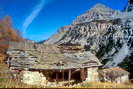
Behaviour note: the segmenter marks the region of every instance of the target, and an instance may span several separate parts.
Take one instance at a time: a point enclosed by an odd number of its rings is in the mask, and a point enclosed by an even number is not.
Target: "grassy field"
[[[21,80],[12,80],[8,78],[8,75],[9,71],[7,65],[3,63],[0,63],[0,88],[44,88],[41,86],[33,86],[24,84],[19,81]],[[108,83],[104,83],[96,82],[98,83],[94,82],[96,83],[92,82],[87,82],[85,83],[80,85],[72,86],[68,87],[71,88],[133,88],[133,85],[131,84],[118,84]],[[67,87],[63,86],[65,87],[57,87],[60,88],[69,88]]]
[[[71,88],[133,88],[133,85],[127,84],[129,85],[123,84],[117,84],[113,83],[115,84],[111,83],[107,83],[95,82],[91,82],[83,84],[82,84],[78,86],[74,87]]]

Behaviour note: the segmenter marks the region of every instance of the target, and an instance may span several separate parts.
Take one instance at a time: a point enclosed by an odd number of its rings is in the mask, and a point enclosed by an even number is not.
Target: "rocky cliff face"
[[[128,3],[125,9],[126,12],[129,12],[133,10],[133,1],[129,0],[128,1]]]
[[[133,48],[132,50],[133,44],[133,36],[133,13],[130,7],[130,11],[129,9],[130,5],[133,5],[129,2],[124,12],[116,11],[113,10],[103,5],[99,4],[96,5],[92,8],[82,15],[77,17],[72,23],[71,25],[65,26],[59,29],[57,33],[51,37],[51,38],[44,42],[44,44],[69,44],[67,43],[75,44],[77,43],[82,45],[86,50],[90,50],[91,51],[101,60],[103,64],[106,64],[102,67],[118,66],[125,67],[122,65],[130,66],[132,58]]]
[[[105,33],[112,23],[108,21],[113,17],[111,16],[116,15],[121,12],[117,11],[115,11],[101,4],[98,4],[96,5],[92,8],[82,15],[77,17],[72,23],[71,25],[65,26],[59,29],[57,33],[50,38],[50,39],[45,42],[45,44],[54,44],[71,43],[79,43],[83,45],[83,46],[88,44],[89,46],[89,43],[88,43],[90,39],[91,38],[95,36],[95,35],[100,36],[100,35]]]

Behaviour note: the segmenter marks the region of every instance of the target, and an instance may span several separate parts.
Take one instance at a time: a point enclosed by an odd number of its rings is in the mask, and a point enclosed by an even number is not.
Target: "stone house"
[[[125,70],[121,68],[117,67],[111,67],[113,68],[102,69],[104,70],[99,70],[99,77],[101,81],[106,82],[111,82],[120,84],[125,83],[129,81],[129,72],[128,72]]]
[[[73,45],[65,46],[63,45],[59,46],[53,45],[37,44],[29,43],[15,42],[11,42],[7,51],[8,57],[7,63],[12,73],[13,72],[19,72],[19,76],[22,82],[24,83],[31,84],[50,85],[54,83],[62,85],[66,85],[83,82],[84,81],[99,81],[98,68],[101,64],[97,58],[91,53],[88,51],[84,51],[79,45],[77,46]],[[66,53],[66,49],[70,51]]]

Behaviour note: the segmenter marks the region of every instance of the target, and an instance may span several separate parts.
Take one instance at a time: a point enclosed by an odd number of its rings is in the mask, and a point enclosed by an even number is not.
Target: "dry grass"
[[[106,88],[115,88],[113,89],[118,88],[127,88],[125,89],[129,88],[133,89],[133,85],[117,84],[113,83],[108,83],[94,82],[88,82],[77,86],[73,86],[65,87],[66,86],[62,87],[58,87],[61,88],[103,88],[101,89]]]
[[[18,80],[12,80],[8,78],[8,75],[9,71],[7,65],[3,63],[0,63],[0,71],[1,69],[0,74],[0,88],[44,88],[41,86],[37,86],[27,85],[22,83]],[[69,87],[64,87],[66,86],[62,87],[57,87],[60,88],[133,88],[133,85],[131,84],[118,84],[108,83],[104,83],[96,82],[98,83],[94,82],[87,82],[85,83],[77,86],[71,87],[73,86]]]
[[[77,88],[133,88],[133,85],[128,85],[122,84],[108,83],[94,82],[90,82],[88,83],[82,84],[79,86],[74,87]]]

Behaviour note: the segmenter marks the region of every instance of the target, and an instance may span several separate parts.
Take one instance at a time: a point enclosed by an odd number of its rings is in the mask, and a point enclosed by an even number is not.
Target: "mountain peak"
[[[107,20],[111,18],[112,18],[112,16],[116,13],[118,12],[116,11],[115,11],[112,9],[102,4],[99,3],[95,5],[89,10],[83,14],[77,17],[73,22],[73,24],[84,23],[85,22],[89,22],[93,20]]]
[[[99,3],[95,5],[89,10],[94,10],[98,9],[99,10],[103,9],[106,10],[104,9],[108,10],[112,10],[112,9],[100,3]]]
[[[93,8],[97,8],[106,7],[106,6],[100,3],[97,3],[97,4],[93,6]]]

